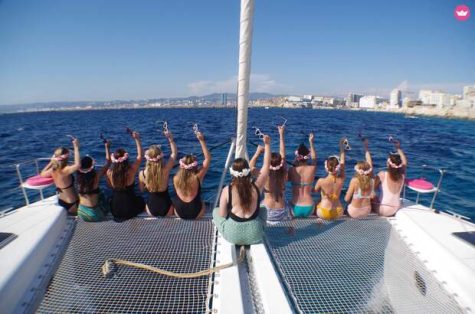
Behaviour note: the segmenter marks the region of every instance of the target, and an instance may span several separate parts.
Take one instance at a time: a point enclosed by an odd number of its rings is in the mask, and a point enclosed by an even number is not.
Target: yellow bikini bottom
[[[340,206],[337,207],[332,209],[326,208],[320,205],[322,204],[320,202],[317,206],[317,210],[319,210],[320,218],[322,218],[326,220],[329,220],[336,219],[342,216],[344,211],[343,212],[343,208]]]

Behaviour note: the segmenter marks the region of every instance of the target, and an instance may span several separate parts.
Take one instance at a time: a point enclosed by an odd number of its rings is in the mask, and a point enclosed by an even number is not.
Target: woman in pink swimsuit
[[[382,171],[378,173],[380,186],[379,203],[376,207],[378,213],[382,216],[393,216],[398,211],[401,206],[400,194],[404,185],[407,162],[406,156],[400,146],[400,141],[394,141],[396,152],[390,154],[387,160],[387,171]]]

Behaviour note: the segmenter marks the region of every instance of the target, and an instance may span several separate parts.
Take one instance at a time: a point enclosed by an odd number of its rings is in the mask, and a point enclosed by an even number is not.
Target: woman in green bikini
[[[296,160],[295,158],[294,166],[290,167],[288,174],[288,178],[292,186],[292,198],[291,202],[292,210],[293,217],[306,217],[310,215],[314,212],[314,202],[312,196],[312,192],[316,170],[316,160],[317,156],[313,141],[314,139],[314,133],[309,133],[309,142],[310,150],[302,143],[295,152]]]

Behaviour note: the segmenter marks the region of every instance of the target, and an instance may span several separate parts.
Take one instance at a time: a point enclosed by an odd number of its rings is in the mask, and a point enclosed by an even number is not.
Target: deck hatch
[[[384,218],[371,217],[366,219],[345,219],[317,224],[315,219],[298,219],[269,226],[266,230],[266,246],[272,258],[296,311],[302,313],[391,313],[395,312],[428,313],[453,313],[462,312],[458,304],[417,258]],[[415,285],[415,272],[423,285],[423,294],[420,285]]]
[[[153,266],[175,272],[194,272],[210,268],[213,248],[214,227],[211,220],[189,221],[166,218],[163,219],[134,219],[121,223],[110,221],[95,223],[87,223],[79,221],[69,246],[38,310],[42,313],[107,312],[182,312],[197,313],[206,312],[208,307],[207,301],[210,282],[209,276],[191,279],[177,279],[119,265],[118,275],[111,278],[104,278],[101,272],[101,267],[107,258],[120,258]]]
[[[2,248],[12,241],[17,237],[16,235],[12,233],[8,233],[0,232],[0,249]]]

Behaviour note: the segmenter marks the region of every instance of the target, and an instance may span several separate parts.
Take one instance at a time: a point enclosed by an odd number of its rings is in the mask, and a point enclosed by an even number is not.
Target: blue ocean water
[[[439,172],[422,168],[424,164],[437,168],[442,167],[447,169],[435,207],[441,210],[450,210],[474,219],[475,197],[473,186],[475,174],[475,151],[473,139],[475,132],[475,122],[469,121],[422,117],[406,117],[402,115],[386,113],[334,110],[286,109],[249,109],[249,139],[254,142],[260,141],[254,135],[253,126],[259,127],[263,132],[271,134],[273,150],[278,150],[278,136],[276,125],[283,122],[282,116],[287,119],[286,142],[288,160],[293,160],[293,152],[301,141],[307,143],[307,132],[314,132],[318,158],[317,176],[325,176],[323,164],[325,157],[338,153],[338,141],[340,137],[348,137],[352,148],[348,153],[348,182],[353,173],[352,169],[355,162],[364,158],[362,147],[357,135],[360,131],[369,138],[376,171],[384,168],[388,152],[394,149],[388,141],[388,134],[400,140],[409,160],[408,177],[423,176],[436,184]],[[71,146],[70,141],[65,135],[70,134],[79,137],[81,155],[88,154],[94,157],[100,162],[104,161],[103,144],[99,138],[100,132],[112,141],[112,148],[123,147],[134,154],[134,143],[124,130],[127,126],[140,132],[145,149],[150,144],[162,144],[167,154],[169,150],[166,139],[159,131],[162,125],[156,121],[166,120],[175,137],[180,153],[200,153],[200,146],[193,133],[193,123],[198,123],[200,129],[205,135],[209,148],[224,143],[235,133],[236,109],[138,109],[125,110],[27,113],[0,115],[0,189],[1,193],[0,210],[24,205],[14,164],[40,157],[50,157],[57,146]],[[230,145],[224,145],[212,150],[212,164],[203,186],[205,197],[210,199],[215,193]],[[25,177],[34,174],[34,165],[27,165],[22,168]],[[254,145],[248,144],[249,154],[254,152]],[[430,198],[425,196],[421,201],[428,205]],[[37,193],[31,192],[32,200],[39,198]],[[55,190],[49,189],[46,194],[52,195]],[[414,198],[415,194],[407,193],[408,198]]]

